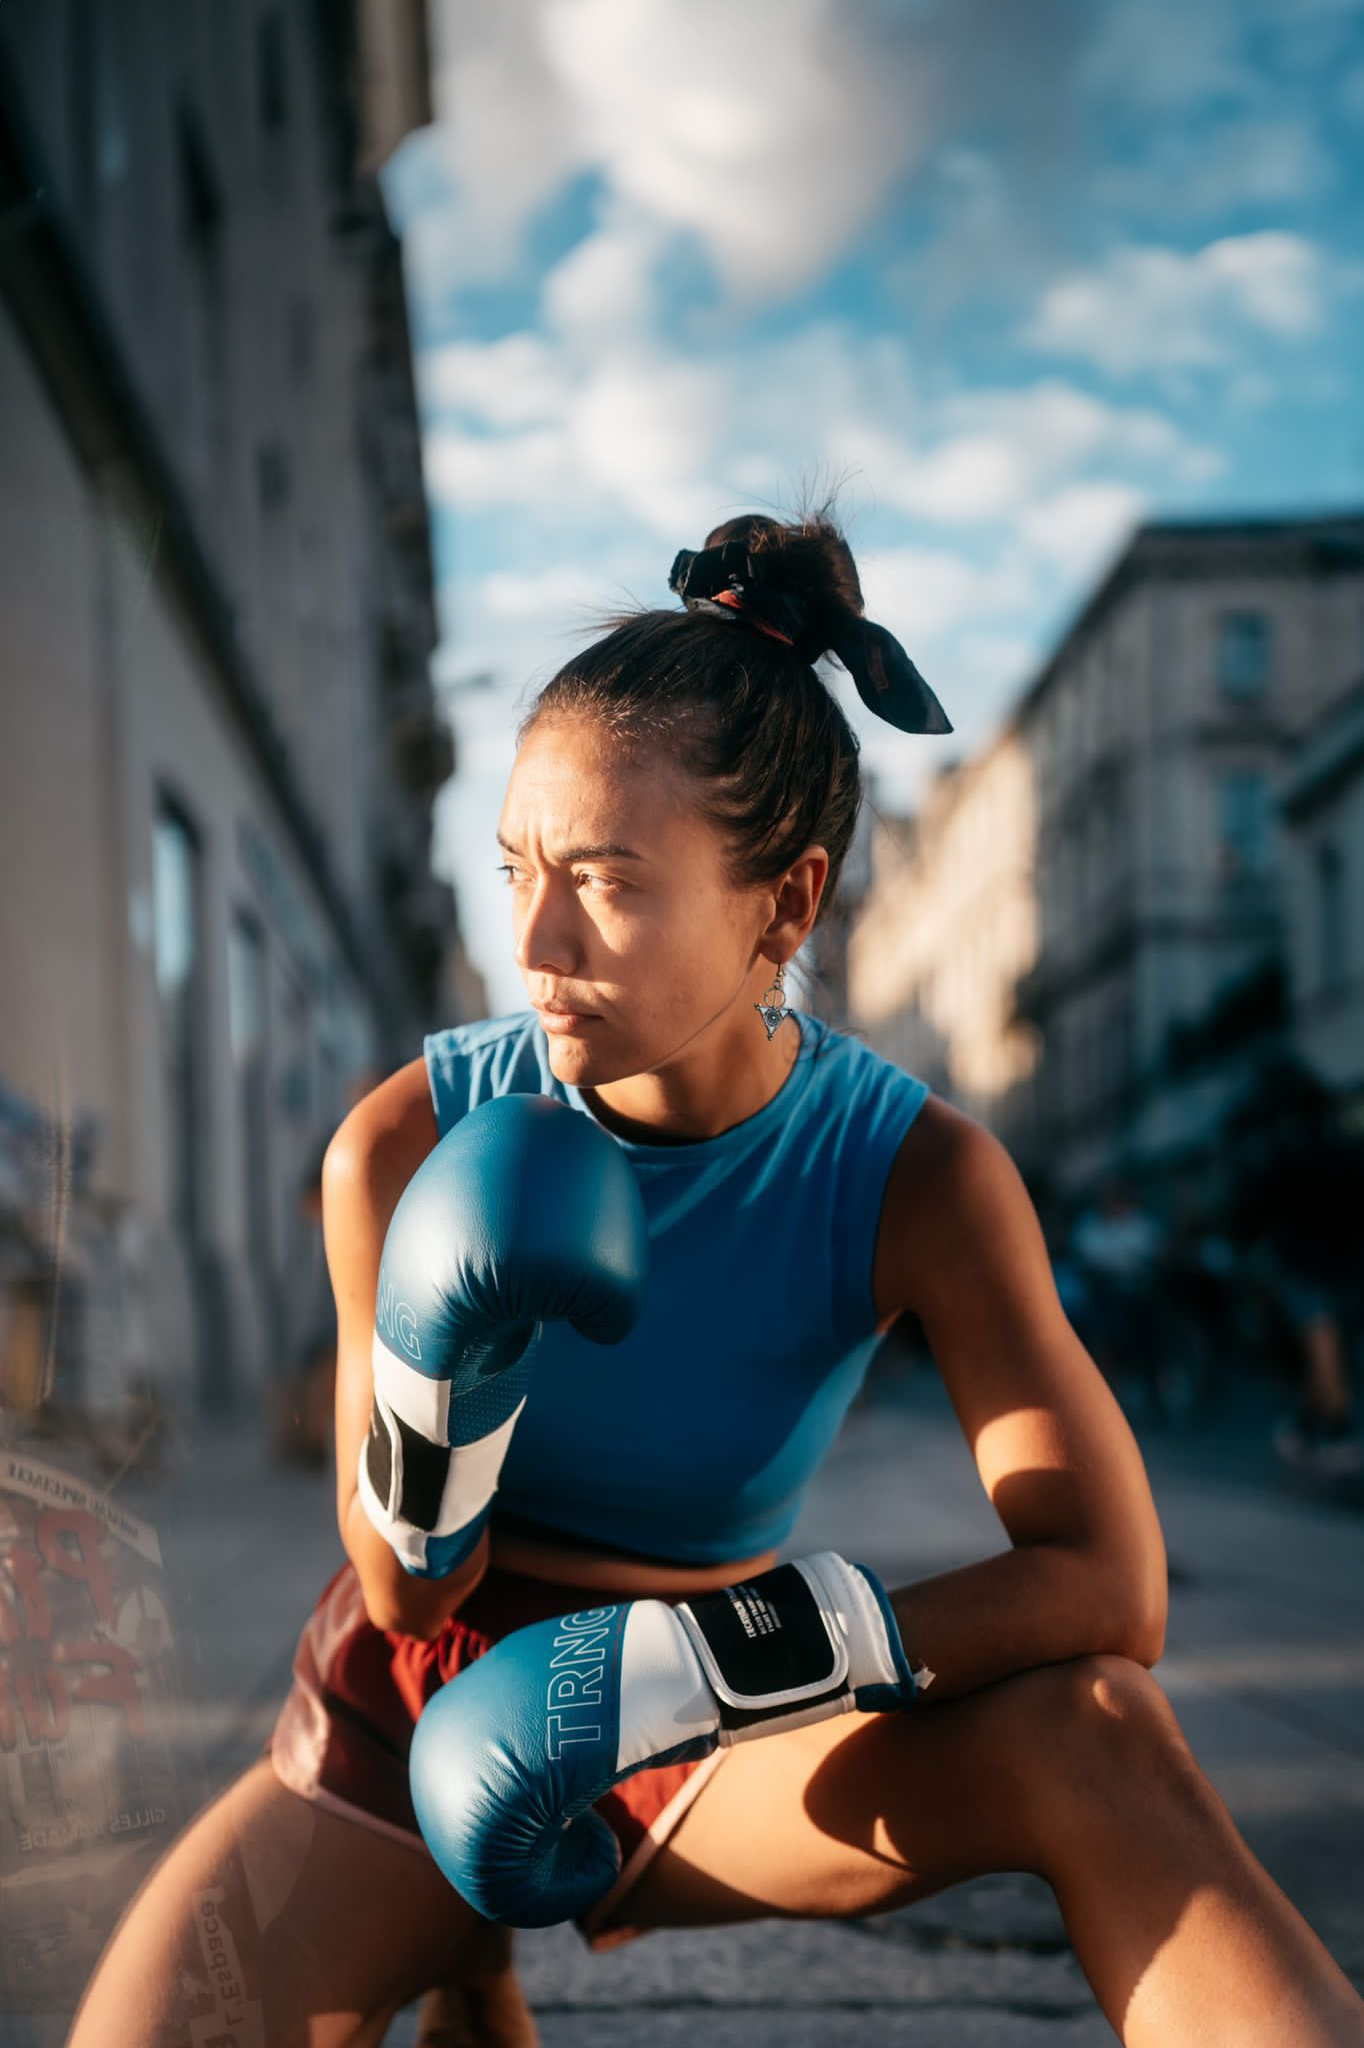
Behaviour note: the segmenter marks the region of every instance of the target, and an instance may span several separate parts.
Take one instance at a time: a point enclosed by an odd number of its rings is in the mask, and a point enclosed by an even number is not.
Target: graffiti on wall
[[[120,1904],[182,1822],[192,1762],[183,1749],[187,1726],[157,1531],[79,1477],[11,1446],[0,1451],[0,1912],[6,1935],[0,1954],[0,2010],[54,2010],[69,2003],[71,1985],[91,1970]]]

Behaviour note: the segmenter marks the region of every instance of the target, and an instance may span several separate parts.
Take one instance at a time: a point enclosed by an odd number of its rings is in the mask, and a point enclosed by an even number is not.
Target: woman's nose
[[[556,901],[555,893],[548,881],[543,881],[528,904],[514,951],[515,962],[522,973],[537,972],[564,974],[574,971],[579,949],[571,928],[572,921],[570,909]]]

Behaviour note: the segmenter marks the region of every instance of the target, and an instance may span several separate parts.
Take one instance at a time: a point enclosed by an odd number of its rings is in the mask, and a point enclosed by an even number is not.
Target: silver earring
[[[777,966],[773,981],[765,992],[762,1000],[754,1005],[763,1018],[769,1042],[782,1021],[792,1014],[786,1005],[783,981],[785,966],[783,962]],[[774,991],[776,999],[774,1004],[771,999]]]

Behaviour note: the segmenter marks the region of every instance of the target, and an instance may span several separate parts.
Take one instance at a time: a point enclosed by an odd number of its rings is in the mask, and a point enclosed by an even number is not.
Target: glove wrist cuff
[[[936,1676],[921,1660],[912,1660],[906,1649],[890,1599],[878,1575],[867,1565],[846,1561],[834,1553],[822,1553],[809,1561],[813,1567],[841,1574],[850,1608],[850,1625],[854,1632],[854,1678],[857,1707],[866,1712],[908,1707]]]
[[[716,1699],[721,1745],[807,1724],[852,1710],[881,1711],[906,1707],[933,1674],[911,1670],[888,1599],[874,1574],[830,1551],[780,1565],[740,1583],[678,1603],[674,1611]]]
[[[368,1433],[360,1449],[357,1471],[357,1489],[364,1513],[410,1573],[421,1577],[445,1577],[473,1551],[486,1522],[510,1440],[524,1400],[501,1426],[476,1442],[456,1447],[431,1443],[392,1411],[376,1387]]]

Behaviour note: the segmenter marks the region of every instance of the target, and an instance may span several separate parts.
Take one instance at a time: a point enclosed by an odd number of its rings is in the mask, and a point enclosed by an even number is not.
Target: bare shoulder
[[[333,1194],[358,1180],[395,1191],[393,1200],[440,1138],[424,1056],[417,1056],[373,1088],[354,1105],[338,1127],[327,1148],[323,1168],[324,1203],[329,1186]]]
[[[983,1239],[1023,1238],[1034,1255],[1046,1257],[1032,1201],[1008,1149],[984,1124],[930,1092],[901,1143],[888,1177],[875,1252],[874,1291],[878,1319],[883,1326],[905,1309],[925,1317],[936,1303],[957,1288]]]

